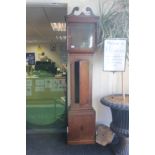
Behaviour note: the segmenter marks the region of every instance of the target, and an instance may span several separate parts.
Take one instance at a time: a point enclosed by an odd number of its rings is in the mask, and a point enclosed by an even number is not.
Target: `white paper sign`
[[[126,48],[126,40],[124,39],[107,39],[106,41],[105,39],[104,46],[104,71],[124,71],[125,69],[125,64]]]
[[[32,94],[32,90],[30,86],[27,86],[26,89],[26,96],[31,96]]]
[[[45,79],[45,88],[52,88],[52,79]]]
[[[44,86],[36,86],[35,88],[35,92],[44,92],[45,90]]]
[[[35,85],[38,86],[44,86],[45,82],[44,83],[44,79],[39,79],[35,81]]]
[[[31,87],[32,85],[32,80],[27,79],[26,81],[26,85],[27,87]]]

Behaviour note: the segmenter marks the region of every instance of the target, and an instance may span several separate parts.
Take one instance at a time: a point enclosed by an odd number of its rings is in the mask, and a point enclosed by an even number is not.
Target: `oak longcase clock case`
[[[75,7],[70,15],[68,15],[66,19],[67,25],[67,49],[69,54],[70,74],[70,101],[71,103],[68,112],[68,140],[67,140],[69,144],[88,144],[95,143],[95,112],[92,106],[92,67],[92,62],[93,55],[96,49],[97,31],[97,25],[98,17],[93,14],[91,8],[86,8],[88,15],[83,14],[82,12],[79,16],[73,14],[80,8]]]

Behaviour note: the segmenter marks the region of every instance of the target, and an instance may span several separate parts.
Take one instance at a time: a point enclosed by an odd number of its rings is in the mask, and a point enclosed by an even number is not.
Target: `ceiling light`
[[[61,31],[66,31],[66,23],[50,23],[53,30],[54,31],[58,31],[63,32]]]

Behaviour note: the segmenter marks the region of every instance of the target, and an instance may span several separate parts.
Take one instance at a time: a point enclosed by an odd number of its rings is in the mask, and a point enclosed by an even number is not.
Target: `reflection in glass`
[[[71,48],[93,48],[94,40],[95,39],[93,33],[94,35],[93,29],[94,31],[94,26],[96,25],[92,24],[85,24],[81,23],[77,24],[76,22],[76,24],[72,23],[71,28]]]

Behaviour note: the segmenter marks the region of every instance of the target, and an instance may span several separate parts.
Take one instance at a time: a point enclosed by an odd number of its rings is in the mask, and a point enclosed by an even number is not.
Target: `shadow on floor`
[[[67,145],[66,140],[66,135],[64,134],[27,134],[26,139],[26,155],[113,155],[109,147],[104,147],[100,145],[96,144],[90,145]]]

